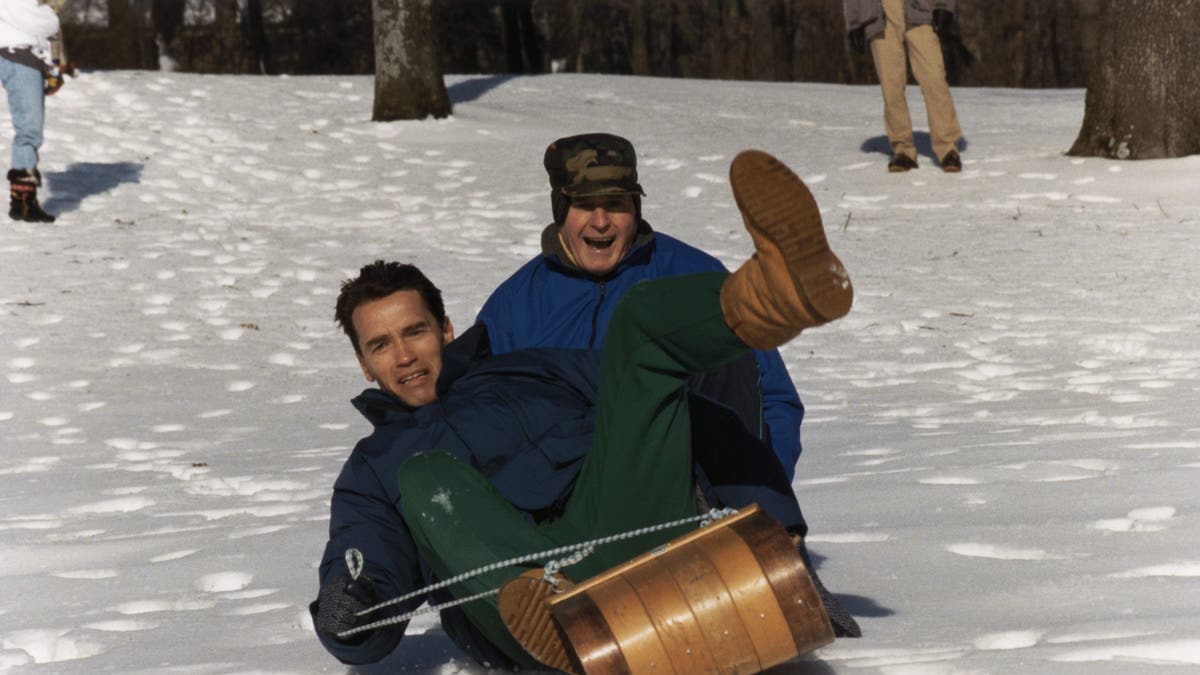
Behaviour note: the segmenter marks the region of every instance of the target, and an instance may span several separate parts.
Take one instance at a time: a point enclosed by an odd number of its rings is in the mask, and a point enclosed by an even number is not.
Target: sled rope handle
[[[737,509],[727,508],[720,509],[714,508],[705,513],[574,544],[525,555],[486,565],[404,595],[380,603],[357,612],[355,616],[361,617],[390,606],[502,568],[565,554],[570,554],[563,558],[546,563],[544,578],[558,589],[558,583],[552,579],[553,574],[562,568],[580,562],[598,546],[700,521],[700,527],[705,527],[717,520],[737,513]],[[436,605],[427,605],[407,613],[370,623],[337,633],[337,637],[342,638],[370,630],[407,621],[417,616],[453,607],[500,593],[498,588]],[[363,557],[357,549],[348,549],[345,555],[348,566],[355,577],[362,571]]]

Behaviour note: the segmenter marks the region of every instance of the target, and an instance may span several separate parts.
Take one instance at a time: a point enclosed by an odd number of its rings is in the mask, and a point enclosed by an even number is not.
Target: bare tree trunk
[[[504,62],[507,72],[520,73],[535,73],[541,71],[542,59],[539,38],[530,10],[529,0],[518,1],[501,2],[497,9],[502,38],[502,46],[505,58]]]
[[[1090,79],[1085,102],[1085,115],[1079,135],[1068,154],[1079,156],[1097,156],[1121,159],[1143,159],[1177,157],[1200,153],[1200,52],[1200,0],[1107,0],[1100,41],[1105,48],[1098,58]]]
[[[433,22],[432,0],[373,0],[375,60],[375,96],[373,114],[373,121],[389,121],[406,119],[443,118],[451,115],[451,108],[439,61]]]
[[[260,74],[268,74],[272,72],[270,53],[264,28],[262,0],[247,0],[244,15],[245,38],[256,67],[256,71]]]
[[[108,21],[110,33],[117,42],[115,51],[120,55],[114,61],[124,68],[147,68],[151,59],[145,52],[142,42],[142,23],[128,0],[109,0],[107,4]]]
[[[214,40],[217,53],[225,55],[225,67],[219,72],[240,73],[245,71],[245,53],[241,36],[241,29],[239,23],[239,13],[238,0],[214,0]]]
[[[185,7],[185,0],[155,0],[151,4],[151,17],[156,37],[156,42],[159,52],[160,68],[169,67],[173,68],[179,61],[178,51],[179,47],[178,40],[183,27]]]

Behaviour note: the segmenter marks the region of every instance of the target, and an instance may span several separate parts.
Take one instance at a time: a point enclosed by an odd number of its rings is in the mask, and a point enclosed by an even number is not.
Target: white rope
[[[562,568],[580,562],[598,546],[619,541],[694,522],[700,521],[700,527],[705,527],[717,520],[737,513],[736,509],[729,508],[719,509],[714,508],[703,514],[640,528],[634,530],[492,563],[362,610],[354,615],[361,617],[392,605],[397,604],[496,570],[528,562],[566,554],[571,554],[559,560],[552,560],[545,565],[545,578],[558,589],[557,581],[552,579],[552,575]],[[492,589],[475,595],[436,605],[425,606],[404,614],[381,620],[338,633],[338,637],[343,638],[362,632],[407,621],[416,616],[445,609],[493,595],[498,594],[500,589]],[[362,557],[355,548],[346,552],[347,562],[350,566],[351,550],[358,555],[356,561],[361,572]]]

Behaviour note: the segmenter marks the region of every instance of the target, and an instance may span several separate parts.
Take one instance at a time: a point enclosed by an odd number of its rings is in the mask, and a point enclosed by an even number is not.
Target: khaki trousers
[[[913,74],[919,85],[925,101],[933,150],[939,160],[955,147],[962,135],[946,78],[945,67],[939,41],[931,26],[923,25],[906,28],[902,0],[882,0],[887,25],[881,36],[871,41],[871,50],[884,98],[885,127],[893,152],[917,159],[913,138],[912,124],[906,98],[907,62],[911,64]]]

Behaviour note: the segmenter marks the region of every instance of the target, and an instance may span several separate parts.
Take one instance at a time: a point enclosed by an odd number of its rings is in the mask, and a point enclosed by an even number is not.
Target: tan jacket
[[[881,0],[843,0],[847,33],[863,26],[865,37],[868,42],[884,30],[885,19]],[[955,11],[955,0],[904,0],[905,23],[909,26],[932,24],[932,14],[935,9],[941,9],[951,12]]]

